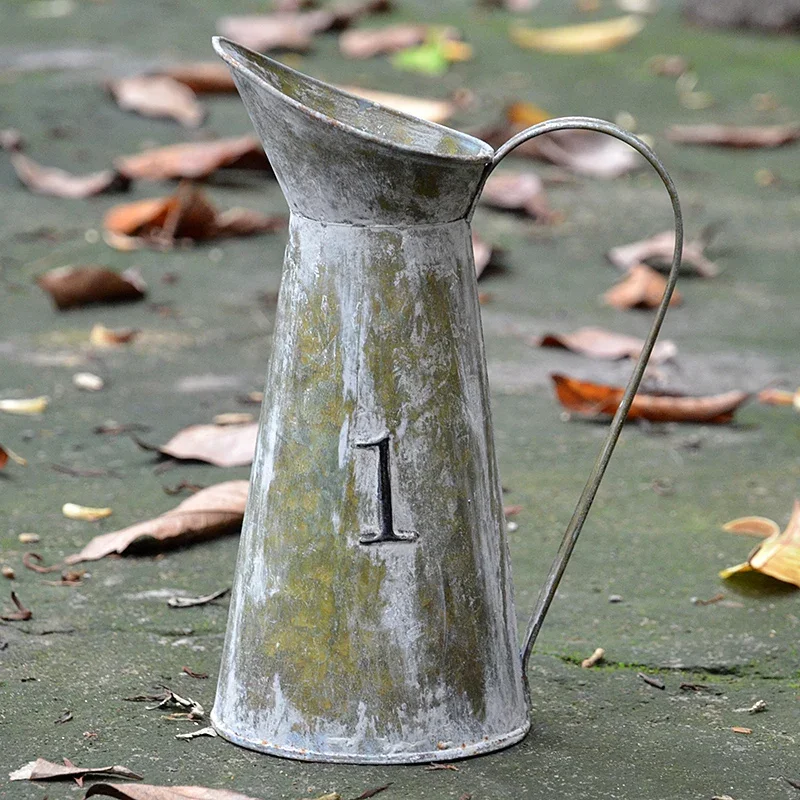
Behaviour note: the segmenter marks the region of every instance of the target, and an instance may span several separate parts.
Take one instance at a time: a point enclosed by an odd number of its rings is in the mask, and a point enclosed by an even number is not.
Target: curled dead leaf
[[[768,405],[791,405],[800,411],[800,388],[794,391],[789,391],[772,388],[768,388],[758,393],[758,399],[760,403]]]
[[[345,57],[353,59],[367,59],[379,55],[395,53],[423,42],[426,36],[426,26],[418,24],[394,24],[386,27],[348,30],[339,35],[339,50]]]
[[[170,249],[178,240],[203,241],[226,236],[241,236],[264,232],[273,232],[285,226],[285,218],[268,216],[244,209],[232,209],[226,212],[218,212],[201,188],[189,182],[183,182],[172,195],[164,198],[157,198],[116,206],[109,210],[104,219],[106,241],[113,247],[124,250],[151,247],[158,249]]]
[[[62,514],[69,519],[88,521],[96,521],[111,516],[113,512],[111,508],[90,507],[84,506],[69,502],[62,505]]]
[[[223,467],[240,466],[250,464],[254,454],[258,430],[258,423],[253,423],[228,425],[206,424],[192,425],[182,430],[170,439],[167,443],[154,449],[163,454],[181,460],[197,460]]]
[[[151,74],[170,78],[186,86],[197,94],[233,93],[237,90],[229,69],[224,63],[217,61],[204,61],[202,62],[180,62],[161,69]]]
[[[739,534],[752,535],[767,538],[773,536],[777,536],[780,532],[780,527],[776,522],[768,518],[755,516],[737,518],[722,526],[725,531]]]
[[[632,309],[649,309],[656,308],[660,303],[667,285],[665,277],[645,264],[636,264],[630,268],[627,275],[618,283],[602,295],[605,303],[621,310]],[[676,288],[671,296],[669,306],[679,305],[682,301],[682,296]]]
[[[77,199],[92,197],[104,193],[126,191],[130,185],[130,180],[113,169],[109,169],[86,175],[75,175],[59,168],[42,166],[20,151],[11,152],[10,160],[20,182],[33,192],[38,194],[62,198]]]
[[[538,221],[547,223],[553,221],[555,217],[550,208],[541,178],[533,172],[501,172],[490,175],[483,188],[480,199],[483,204],[496,208],[521,212]]]
[[[141,776],[123,766],[114,766],[94,768],[82,768],[71,764],[67,765],[57,764],[40,758],[26,764],[9,774],[9,780],[13,781],[26,780],[38,780],[69,779],[91,775],[101,774],[130,779],[141,780]]]
[[[138,272],[130,269],[120,274],[106,267],[94,265],[74,266],[69,265],[50,270],[37,279],[37,286],[48,292],[59,311],[94,303],[110,303],[140,300],[146,296],[146,286]]]
[[[183,608],[201,606],[209,604],[216,600],[226,596],[231,591],[228,587],[210,594],[198,597],[186,597],[178,596],[170,597],[167,602],[168,606],[174,608]]]
[[[552,28],[526,28],[520,27],[512,28],[510,35],[512,41],[522,47],[549,53],[574,54],[583,54],[609,51],[623,45],[644,29],[644,21],[640,16],[628,15],[622,17],[596,22]]]
[[[163,75],[140,75],[111,81],[108,88],[120,108],[146,117],[157,118],[170,118],[189,128],[199,127],[205,116],[205,111],[192,90],[186,85],[170,77]]]
[[[71,564],[99,559],[113,553],[123,554],[135,543],[148,542],[162,548],[184,545],[191,542],[212,538],[238,530],[242,522],[248,491],[248,481],[238,480],[220,483],[202,490],[182,501],[178,506],[156,518],[116,531],[96,537],[87,544],[80,553],[67,557],[66,563]]]
[[[138,330],[129,328],[123,329],[110,329],[101,324],[95,324],[91,330],[89,336],[89,341],[92,346],[105,349],[117,347],[123,345],[132,343],[139,334]]]
[[[21,466],[27,466],[27,460],[10,449],[0,445],[0,469],[4,469],[10,460]]]
[[[433,122],[441,124],[447,121],[456,111],[456,105],[452,101],[408,96],[352,86],[338,86],[342,90],[361,98],[377,103],[388,108]]]
[[[750,399],[750,394],[739,391],[709,396],[692,396],[676,393],[640,393],[635,396],[628,415],[628,419],[641,419],[653,422],[681,422],[711,424],[731,423],[736,410]],[[609,416],[616,412],[624,393],[623,387],[604,385],[575,379],[562,374],[551,374],[557,398],[561,405],[569,411],[588,417]]]
[[[273,174],[269,162],[258,140],[250,135],[203,142],[186,142],[145,151],[116,159],[115,164],[119,172],[133,179],[156,180],[179,179],[201,179],[209,176],[218,170],[227,168],[242,169],[258,169]]]
[[[30,552],[23,553],[22,561],[23,565],[28,569],[39,574],[47,574],[58,571],[63,567],[60,565],[44,566],[44,559],[38,553]]]
[[[540,347],[560,347],[592,358],[604,360],[619,360],[625,358],[638,359],[645,341],[637,337],[620,334],[595,327],[585,327],[568,334],[547,333],[530,341],[532,345]],[[657,364],[673,359],[678,354],[674,342],[663,340],[655,344],[650,357],[650,363]]]
[[[257,800],[243,794],[224,789],[214,789],[198,786],[164,786],[140,784],[126,785],[99,783],[91,785],[85,796],[87,800],[92,796],[103,796],[115,798],[119,800]]]
[[[19,415],[38,415],[44,412],[48,405],[49,399],[45,396],[35,397],[37,398],[15,399],[0,399],[0,412]]]
[[[724,570],[719,573],[722,578],[727,578],[740,573],[755,571],[794,585],[800,587],[800,501],[795,500],[791,517],[785,529],[781,533],[777,529],[777,525],[770,520],[763,518],[744,518],[749,521],[735,520],[725,526],[726,531],[743,532],[743,527],[747,526],[757,535],[765,535],[774,524],[775,528],[751,553],[746,562]]]
[[[639,264],[646,264],[653,267],[666,268],[671,264],[675,242],[675,234],[673,230],[668,230],[643,240],[612,248],[607,254],[608,259],[617,267],[627,271]],[[708,225],[695,239],[684,241],[682,256],[682,267],[690,267],[700,276],[706,278],[715,277],[719,271],[718,266],[707,258],[704,252],[718,231],[718,225]]]
[[[800,140],[800,124],[794,124],[763,126],[739,126],[712,124],[701,124],[699,125],[675,125],[667,129],[666,134],[669,140],[676,143],[748,149],[755,148],[776,148]]]
[[[18,597],[15,591],[11,591],[11,600],[16,607],[16,611],[11,612],[0,615],[0,619],[7,621],[27,621],[33,617],[32,611],[24,606]]]

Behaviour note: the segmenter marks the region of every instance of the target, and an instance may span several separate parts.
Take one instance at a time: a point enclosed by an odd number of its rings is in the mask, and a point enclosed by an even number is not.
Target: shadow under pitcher
[[[682,249],[681,213],[673,183],[652,151],[637,138],[602,120],[575,117],[546,121],[515,136],[496,152],[481,140],[353,96],[219,37],[213,46],[228,65],[290,207],[291,218],[271,357],[212,722],[222,737],[254,750],[297,759],[368,764],[442,761],[492,751],[520,741],[531,727],[526,668],[530,651],[586,517],[642,375],[675,285]],[[675,216],[676,243],[668,285],[649,336],[540,595],[520,648],[491,420],[485,358],[469,225],[481,189],[490,172],[515,146],[533,137],[566,128],[602,131],[630,144],[652,164],[668,189]]]

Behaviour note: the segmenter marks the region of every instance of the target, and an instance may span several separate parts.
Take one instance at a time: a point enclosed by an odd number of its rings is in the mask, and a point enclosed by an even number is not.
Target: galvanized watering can
[[[411,763],[453,759],[498,749],[522,740],[531,725],[525,669],[530,651],[594,497],[660,327],[679,268],[683,231],[675,186],[645,143],[605,121],[576,117],[544,122],[514,137],[496,152],[479,139],[367,102],[218,37],[213,45],[229,66],[292,212],[260,431],[238,559],[227,634],[212,721],[221,736],[245,747],[290,758],[350,763]],[[492,169],[520,142],[564,127],[602,131],[629,143],[653,165],[669,191],[676,219],[676,247],[667,289],[649,337],[536,606],[520,651],[491,419],[485,361],[469,225],[481,187]]]

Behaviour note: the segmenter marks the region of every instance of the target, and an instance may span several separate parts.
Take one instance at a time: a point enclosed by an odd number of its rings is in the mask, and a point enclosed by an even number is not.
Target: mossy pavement
[[[176,611],[165,604],[173,590],[199,595],[230,585],[237,544],[234,536],[163,555],[93,562],[79,587],[53,586],[21,565],[20,532],[38,532],[37,551],[51,564],[81,547],[91,536],[153,516],[177,502],[161,490],[182,480],[203,484],[247,476],[248,470],[187,464],[156,474],[156,461],[127,437],[96,436],[92,428],[107,419],[148,424],[154,442],[223,411],[241,410],[237,396],[260,387],[268,359],[275,304],[262,299],[277,291],[285,237],[273,235],[166,253],[113,251],[93,234],[118,195],[77,202],[35,196],[19,187],[7,159],[0,159],[3,212],[0,221],[0,396],[50,396],[44,416],[0,418],[0,442],[29,459],[27,470],[11,464],[0,475],[0,549],[18,577],[0,588],[15,588],[35,617],[0,626],[0,764],[5,772],[37,757],[86,765],[124,764],[153,782],[231,788],[266,800],[314,797],[333,790],[348,798],[390,782],[389,798],[605,798],[666,800],[729,795],[737,800],[768,800],[799,795],[784,778],[800,779],[800,595],[771,581],[738,586],[721,582],[718,570],[743,560],[753,542],[719,529],[731,517],[759,513],[786,522],[800,477],[800,418],[790,409],[748,405],[730,427],[631,427],[626,431],[532,659],[533,731],[521,745],[458,764],[458,771],[427,771],[422,767],[345,767],[284,761],[239,749],[219,739],[175,740],[193,725],[124,699],[164,683],[211,706],[226,617],[226,603]],[[683,280],[684,305],[669,312],[665,333],[679,346],[678,366],[661,368],[671,386],[702,392],[800,384],[797,343],[800,160],[795,146],[773,151],[730,152],[670,145],[662,134],[669,123],[713,120],[753,124],[795,120],[800,52],[794,39],[687,29],[670,1],[633,42],[615,52],[591,56],[550,56],[520,50],[506,40],[510,15],[478,9],[471,3],[398,0],[396,13],[368,24],[415,18],[459,25],[476,54],[440,79],[395,72],[386,61],[354,62],[338,57],[333,36],[292,64],[331,81],[440,97],[461,86],[474,90],[477,108],[453,121],[463,128],[493,119],[507,99],[529,99],[554,114],[584,113],[609,118],[627,110],[653,142],[679,185],[690,235],[713,220],[726,223],[710,252],[724,270],[714,281]],[[629,368],[528,347],[525,336],[592,323],[643,336],[650,315],[608,309],[597,298],[618,276],[602,257],[606,249],[668,228],[668,202],[654,175],[643,173],[609,182],[582,179],[548,189],[552,206],[565,212],[564,224],[544,228],[502,212],[478,211],[475,228],[505,250],[504,269],[490,272],[480,285],[492,298],[483,308],[500,470],[508,502],[523,505],[511,542],[518,613],[525,619],[602,437],[603,425],[561,420],[546,375],[556,369],[581,377],[622,381]],[[167,59],[211,59],[210,41],[218,15],[262,10],[255,0],[80,1],[66,18],[40,19],[29,14],[30,2],[0,2],[0,127],[19,127],[34,159],[82,172],[106,166],[113,156],[192,136],[171,123],[141,119],[117,110],[101,87],[102,79]],[[144,303],[57,313],[32,281],[44,269],[69,263],[139,268],[151,288]],[[681,108],[671,79],[653,77],[644,64],[657,52],[685,54],[717,105],[701,112]],[[277,184],[257,178],[242,181],[214,178],[208,192],[221,207],[244,205],[269,213],[285,209]],[[206,100],[210,113],[202,133],[246,133],[251,126],[236,96]],[[113,353],[91,353],[87,333],[97,323],[142,328],[140,342]],[[0,798],[79,797],[82,790],[66,782],[35,785],[0,781]],[[95,524],[66,520],[59,510],[66,501],[113,507],[113,517]],[[570,4],[549,0],[531,15],[540,25],[584,19]],[[84,368],[104,376],[107,390],[80,394],[70,377]],[[62,61],[82,56],[81,69],[11,69],[14,65],[52,63],[54,50]],[[113,470],[112,476],[83,479],[55,472],[50,465]],[[778,110],[757,112],[750,97],[769,91],[778,96]],[[577,662],[601,645],[607,665],[583,671]],[[156,196],[170,187],[139,183],[130,197]],[[764,187],[755,181],[756,170],[770,170],[779,180]],[[761,698],[769,710],[756,716],[740,711]],[[662,678],[664,691],[642,682],[639,671]],[[183,665],[211,676],[199,681],[180,672]],[[723,602],[694,605],[721,592]],[[73,720],[54,724],[66,709]]]

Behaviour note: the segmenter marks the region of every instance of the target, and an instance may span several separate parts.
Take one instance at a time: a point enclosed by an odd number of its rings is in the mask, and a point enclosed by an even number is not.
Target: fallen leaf
[[[64,711],[58,719],[54,720],[54,724],[63,724],[72,720],[73,716],[72,712],[68,711]]]
[[[656,677],[645,674],[645,673],[640,672],[636,675],[649,685],[661,690],[665,690],[665,686],[664,682],[660,679]]]
[[[106,267],[93,265],[85,266],[64,266],[49,271],[39,277],[36,282],[38,286],[48,292],[57,308],[63,310],[94,303],[104,303],[125,302],[139,300],[146,296],[146,287],[140,275],[134,269],[118,273]]]
[[[353,86],[338,86],[341,90],[397,111],[440,124],[445,122],[456,112],[456,106],[452,101],[406,96]]]
[[[217,733],[215,729],[211,727],[207,727],[186,733],[176,735],[175,739],[193,739],[199,737],[217,737]]]
[[[752,729],[746,727],[738,726],[733,726],[731,729],[733,733],[748,735],[752,734]]]
[[[709,424],[720,424],[732,421],[735,411],[751,397],[747,392],[732,391],[723,394],[708,396],[689,396],[676,393],[638,394],[634,397],[628,417],[632,419],[642,419],[654,422],[689,422]],[[624,394],[624,388],[582,381],[560,374],[551,374],[557,397],[562,406],[572,412],[591,417],[614,415]]]
[[[384,785],[371,789],[366,790],[354,800],[367,800],[372,797],[384,791],[389,788],[393,784],[389,783]]]
[[[214,425],[238,425],[251,423],[255,420],[253,414],[246,412],[226,412],[214,416],[213,421]]]
[[[122,766],[114,766],[94,768],[83,768],[58,764],[40,758],[26,764],[9,774],[9,779],[13,781],[26,780],[44,780],[81,777],[89,775],[101,774],[136,780],[142,780],[141,776]]]
[[[205,711],[202,705],[195,700],[189,697],[185,697],[164,686],[164,694],[151,697],[160,701],[148,710],[153,710],[159,708],[176,707],[184,710],[189,718],[196,719],[202,719],[205,715]]]
[[[22,149],[24,145],[23,137],[18,130],[11,128],[0,129],[0,149],[9,152],[17,151]]]
[[[396,24],[378,28],[359,29],[346,31],[339,35],[339,50],[345,57],[353,59],[367,59],[380,55],[394,53],[421,43],[425,40],[427,30],[426,26],[418,24]]]
[[[86,198],[109,192],[126,191],[129,187],[130,181],[115,170],[109,169],[86,175],[75,175],[59,168],[42,166],[20,151],[11,152],[10,160],[19,180],[34,193],[44,195],[62,198],[77,199]]]
[[[430,75],[441,75],[445,73],[451,63],[470,60],[472,56],[471,46],[464,42],[458,40],[458,32],[450,28],[428,31],[424,43],[397,51],[390,61],[395,68],[407,71],[419,72]]]
[[[257,169],[273,174],[269,162],[258,140],[252,136],[242,136],[202,142],[186,142],[148,150],[116,159],[115,165],[119,172],[133,179],[142,180],[192,179],[204,179],[220,169],[228,168],[239,169]]]
[[[62,514],[69,519],[88,521],[96,521],[111,516],[113,512],[111,508],[88,507],[69,502],[71,503],[65,503],[62,507]]]
[[[519,145],[513,151],[513,156],[539,159],[568,169],[576,174],[602,178],[614,178],[639,168],[644,162],[637,152],[622,141],[598,132],[583,130],[562,130],[538,136]],[[486,128],[475,131],[475,135],[497,149],[509,139],[526,128],[550,118],[550,114],[530,104],[514,103],[506,108],[503,120]]]
[[[148,540],[162,548],[181,545],[200,540],[212,538],[237,530],[241,524],[247,496],[248,483],[245,479],[217,484],[202,490],[184,500],[173,509],[153,519],[110,533],[96,537],[87,544],[80,553],[65,558],[67,564],[96,560],[114,553],[122,554],[134,544]]]
[[[33,614],[31,610],[26,608],[19,599],[16,593],[12,590],[11,595],[11,600],[18,610],[16,611],[0,615],[0,619],[7,621],[26,621],[32,618]]]
[[[519,46],[549,53],[579,54],[603,52],[614,49],[626,43],[644,29],[644,20],[634,14],[597,22],[553,28],[511,28],[510,39]]]
[[[733,533],[758,536],[764,538],[780,535],[780,526],[774,521],[765,517],[751,516],[749,517],[737,518],[723,525],[723,530]]]
[[[479,236],[473,231],[471,236],[472,240],[474,264],[475,268],[476,278],[479,279],[488,265],[491,263],[493,254],[493,247]]]
[[[553,221],[554,215],[549,206],[541,178],[533,172],[503,172],[490,175],[483,188],[480,199],[483,204],[496,208],[521,212],[537,220],[545,223]]]
[[[680,77],[684,72],[688,71],[690,64],[688,59],[680,55],[670,55],[660,54],[650,58],[647,63],[648,70],[654,75],[658,76],[676,78]]]
[[[0,469],[4,469],[10,460],[21,466],[27,466],[27,461],[9,448],[6,448],[0,445]]]
[[[530,341],[532,345],[540,347],[560,347],[592,358],[604,360],[618,360],[626,358],[637,359],[644,345],[644,340],[631,336],[616,333],[595,327],[585,327],[568,334],[547,333]],[[663,340],[656,343],[650,357],[650,362],[654,364],[662,363],[675,358],[678,350],[672,341]]]
[[[676,125],[667,129],[666,135],[669,140],[676,143],[737,148],[776,148],[793,142],[800,139],[800,124],[741,127],[730,125],[708,124]]]
[[[612,248],[607,254],[608,259],[620,269],[627,271],[639,264],[646,264],[653,267],[666,268],[671,264],[675,243],[675,234],[673,230],[668,230],[637,242]],[[706,278],[715,277],[719,271],[717,265],[705,256],[704,252],[718,231],[719,225],[709,225],[693,240],[684,241],[682,255],[682,267],[690,267],[700,276]]]
[[[14,569],[8,565],[4,564],[0,569],[0,573],[5,579],[13,580],[17,577]]]
[[[305,52],[311,48],[315,34],[328,30],[336,24],[336,17],[331,10],[325,9],[300,13],[294,12],[277,12],[262,15],[226,16],[217,21],[217,29],[220,34],[246,47],[259,52],[268,52],[274,50]]]
[[[224,588],[208,595],[192,598],[182,597],[178,596],[170,597],[166,603],[173,608],[185,608],[206,605],[225,596],[230,592],[230,588]]]
[[[205,61],[201,62],[184,62],[173,64],[151,74],[168,77],[186,86],[197,94],[236,93],[236,86],[229,69],[226,64],[216,61]]]
[[[605,303],[621,310],[632,309],[651,309],[659,306],[667,284],[666,278],[658,272],[645,264],[636,264],[630,268],[626,276],[618,283],[602,295]],[[678,305],[682,302],[682,297],[678,290],[674,290],[669,303],[670,307]]]
[[[132,343],[139,334],[139,330],[130,328],[120,329],[110,329],[101,324],[95,324],[91,330],[89,336],[89,341],[92,346],[106,349]]]
[[[202,241],[220,237],[248,235],[260,232],[272,232],[285,225],[285,218],[266,216],[244,209],[233,209],[222,213],[218,212],[201,188],[189,182],[182,182],[174,194],[164,198],[157,198],[116,206],[109,210],[104,219],[107,243],[118,249],[130,250],[145,246],[160,249],[170,249],[178,240]]]
[[[80,390],[92,392],[100,391],[104,388],[105,383],[101,377],[92,373],[84,372],[73,374],[72,379],[73,385]]]
[[[164,786],[140,784],[132,785],[123,785],[99,783],[90,786],[84,798],[100,795],[115,798],[119,800],[257,800],[234,791],[222,789],[214,789],[198,786]]]
[[[586,659],[582,660],[581,665],[582,668],[591,668],[603,660],[605,653],[604,648],[596,648],[594,652]]]
[[[30,552],[23,553],[22,562],[26,568],[39,574],[47,574],[58,571],[62,568],[62,565],[44,566],[44,559],[38,553]]]
[[[30,532],[24,532],[19,534],[18,541],[23,544],[28,544],[37,543],[40,541],[40,537],[38,534]]]
[[[788,391],[769,388],[758,393],[758,399],[760,403],[771,405],[791,405],[798,410],[800,410],[800,388],[794,391]]]
[[[0,412],[21,415],[38,415],[44,412],[48,405],[49,399],[45,396],[41,396],[36,398],[24,399],[4,399],[0,400]]]
[[[206,679],[209,677],[208,673],[203,673],[192,671],[189,667],[185,666],[181,669],[183,673],[195,679]]]
[[[502,8],[511,12],[522,13],[533,9],[541,0],[481,0],[483,6]]]
[[[165,455],[182,460],[197,460],[223,467],[250,465],[254,454],[258,430],[258,423],[254,422],[242,425],[193,425],[184,429],[171,438],[167,443],[154,449]]]
[[[800,501],[795,500],[793,511],[787,526],[783,532],[773,532],[751,552],[746,562],[719,572],[721,578],[728,578],[737,573],[756,571],[777,579],[800,587]],[[759,530],[757,535],[763,535],[769,527],[770,519],[761,524],[752,524],[751,531]],[[734,520],[730,525],[736,525],[741,533],[742,520]]]
[[[735,712],[740,713],[746,713],[755,714],[764,712],[768,710],[768,704],[762,699],[758,700],[750,706],[734,709]]]
[[[140,75],[112,81],[109,85],[109,90],[121,109],[134,112],[146,117],[159,118],[172,118],[184,126],[191,128],[199,127],[205,116],[205,110],[197,99],[195,92],[181,82],[163,75]]]

